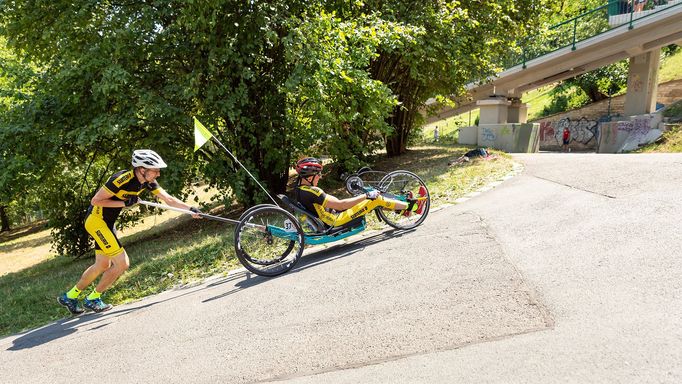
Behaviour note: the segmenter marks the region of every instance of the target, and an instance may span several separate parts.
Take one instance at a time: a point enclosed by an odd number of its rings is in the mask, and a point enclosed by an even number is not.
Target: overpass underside
[[[603,33],[508,69],[482,85],[472,84],[468,88],[468,95],[455,100],[456,108],[444,107],[434,114],[427,117],[427,122],[434,122],[475,109],[480,108],[480,124],[492,124],[525,123],[527,119],[527,106],[520,101],[523,93],[545,85],[570,78],[628,58],[630,62],[625,110],[625,115],[630,116],[649,113],[655,111],[657,79],[660,54],[660,48],[673,43],[682,44],[682,0],[657,12],[640,19],[631,18],[631,22],[617,26]]]

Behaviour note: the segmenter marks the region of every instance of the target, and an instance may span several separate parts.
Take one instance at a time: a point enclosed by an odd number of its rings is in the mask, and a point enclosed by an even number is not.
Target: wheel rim
[[[428,214],[430,207],[430,198],[428,190],[424,182],[418,176],[411,172],[405,171],[396,171],[388,174],[385,178],[381,180],[380,189],[386,193],[396,196],[396,199],[404,201],[408,198],[421,198],[420,191],[424,193],[422,206],[420,212],[410,212],[406,214],[401,213],[390,210],[379,210],[377,212],[386,223],[395,228],[402,229],[408,229],[413,228],[421,224],[425,219]]]
[[[301,228],[294,217],[283,209],[275,207],[265,207],[253,210],[243,217],[236,229],[236,248],[238,257],[245,267],[255,273],[268,276],[273,276],[288,271],[299,259],[303,250],[303,240]]]

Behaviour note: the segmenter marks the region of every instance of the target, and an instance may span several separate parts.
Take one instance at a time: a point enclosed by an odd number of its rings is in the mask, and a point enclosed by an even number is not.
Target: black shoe
[[[88,300],[88,298],[84,299],[83,306],[88,309],[97,313],[107,311],[109,310],[114,307],[110,304],[106,304],[99,298],[92,300]]]
[[[83,313],[84,309],[80,305],[79,301],[76,299],[71,299],[67,297],[66,293],[61,294],[63,295],[58,296],[57,300],[60,305],[65,306],[69,310],[71,314],[75,315],[79,315]]]

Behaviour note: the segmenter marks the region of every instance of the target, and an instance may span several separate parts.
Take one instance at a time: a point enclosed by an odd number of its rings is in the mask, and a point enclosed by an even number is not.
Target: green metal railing
[[[682,6],[682,2],[669,5],[667,0],[654,1],[650,0],[646,3],[655,6],[655,10],[647,9],[642,12],[636,11],[627,0],[609,0],[608,3],[551,27],[542,35],[529,38],[519,44],[522,52],[504,60],[505,68],[510,68],[521,64],[525,70],[527,62],[570,46],[572,50],[576,50],[576,44],[614,29],[622,27],[625,23],[610,27],[609,22],[609,16],[629,14],[627,23],[629,30],[634,28],[634,21],[650,17],[673,7]]]

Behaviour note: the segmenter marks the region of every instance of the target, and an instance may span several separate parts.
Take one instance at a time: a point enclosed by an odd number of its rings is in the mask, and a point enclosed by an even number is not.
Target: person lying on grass
[[[492,154],[485,148],[479,148],[469,151],[455,160],[451,160],[448,164],[450,166],[458,165],[462,164],[467,163],[477,158],[485,160],[493,160],[497,158],[497,156]]]

